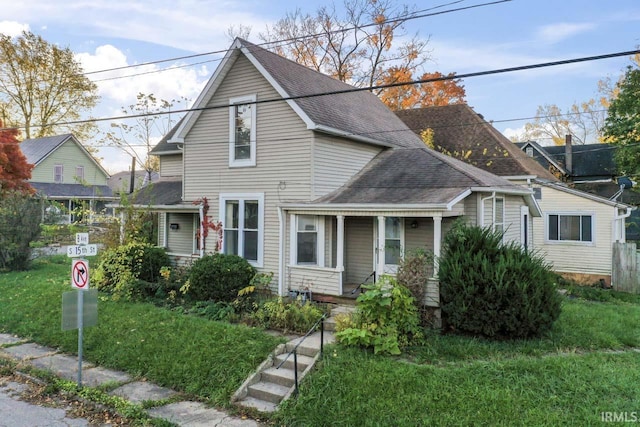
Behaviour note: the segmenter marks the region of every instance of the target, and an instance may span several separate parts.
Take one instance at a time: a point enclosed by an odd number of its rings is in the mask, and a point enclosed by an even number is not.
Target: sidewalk
[[[190,401],[178,401],[173,403],[165,404],[166,400],[178,396],[178,392],[146,382],[135,381],[125,373],[102,368],[83,361],[82,372],[82,385],[86,387],[96,387],[103,384],[118,385],[109,394],[121,397],[135,404],[148,403],[157,400],[159,405],[147,410],[151,417],[163,419],[184,427],[226,426],[235,427],[256,427],[261,426],[256,421],[234,417],[198,402]],[[72,381],[77,381],[78,367],[78,358],[57,352],[56,350],[38,345],[8,334],[0,334],[0,354],[21,362],[27,363],[36,368],[50,371],[62,378]]]

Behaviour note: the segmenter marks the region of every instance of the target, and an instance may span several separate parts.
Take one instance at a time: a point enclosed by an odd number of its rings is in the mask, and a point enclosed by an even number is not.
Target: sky
[[[250,27],[249,41],[260,43],[259,34],[296,8],[292,1],[225,0],[0,0],[0,32],[11,36],[27,30],[39,35],[49,42],[72,50],[87,72],[96,71],[208,52],[223,51],[230,46],[229,27]],[[406,34],[428,39],[429,58],[424,71],[463,74],[635,50],[640,44],[640,2],[636,0],[513,0],[407,21]],[[631,63],[629,57],[623,57],[464,79],[467,103],[508,137],[517,133],[527,121],[531,121],[540,105],[555,104],[565,111],[574,103],[597,97],[598,81],[605,78],[617,79]],[[137,93],[154,94],[159,100],[187,99],[174,108],[184,108],[190,106],[215,70],[223,53],[189,59],[177,60],[105,73],[87,74],[99,87],[100,102],[91,115],[104,118],[120,116],[122,107],[135,104]],[[103,146],[98,141],[82,141],[99,147],[98,156],[106,170],[112,174],[130,168],[131,158],[120,150]],[[444,11],[487,3],[492,0],[420,0],[416,2],[399,2],[422,10],[441,6],[431,11]],[[321,6],[342,5],[342,0],[307,0],[298,6],[301,12],[312,14]],[[109,125],[107,121],[100,125],[103,130]]]

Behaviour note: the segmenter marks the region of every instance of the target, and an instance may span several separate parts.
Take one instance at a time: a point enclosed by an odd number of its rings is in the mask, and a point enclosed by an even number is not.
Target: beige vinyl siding
[[[189,255],[193,254],[195,251],[194,247],[195,243],[195,233],[194,224],[196,215],[187,213],[168,213],[167,218],[167,228],[172,224],[178,224],[179,228],[178,230],[172,230],[169,228],[167,231],[167,252],[172,254]]]
[[[182,154],[174,154],[170,155],[165,155],[159,156],[160,168],[160,176],[164,178],[169,177],[181,177],[183,172]]]
[[[219,220],[219,193],[264,193],[263,267],[259,271],[275,273],[271,288],[276,289],[278,281],[279,227],[277,204],[288,201],[308,201],[311,197],[311,148],[312,132],[306,129],[306,125],[285,101],[256,104],[256,167],[229,168],[229,108],[213,108],[204,111],[186,137],[183,150],[184,162],[185,203],[207,196],[210,208],[209,214],[215,222]],[[231,98],[255,94],[258,101],[277,98],[278,94],[245,57],[240,56],[210,101],[209,106],[227,105]],[[215,234],[210,232],[206,248],[213,248],[215,244]],[[284,255],[288,260],[288,252]]]
[[[313,186],[312,191],[314,197],[320,197],[338,188],[359,171],[380,152],[380,148],[362,143],[347,141],[332,136],[317,134],[313,146],[313,165],[312,180]]]
[[[432,218],[406,218],[404,230],[405,230],[405,253],[420,248],[431,251],[433,250],[433,230],[434,222]],[[417,228],[412,228],[411,225],[415,221],[417,221]]]
[[[610,275],[612,259],[612,232],[614,212],[614,207],[585,198],[547,187],[542,187],[542,198],[538,201],[543,213],[542,218],[533,218],[534,236],[534,247],[544,255],[546,261],[552,264],[554,270],[561,272]],[[559,214],[594,215],[592,234],[594,242],[590,244],[577,242],[546,242],[547,230],[547,217],[548,213]]]
[[[107,185],[108,178],[92,159],[88,157],[86,152],[71,140],[67,140],[32,170],[31,182],[37,182],[54,183],[54,165],[63,165],[63,184],[73,184],[82,183],[75,179],[76,166],[84,166],[84,178],[82,182],[91,185]]]
[[[514,242],[521,243],[521,229],[522,225],[521,212],[521,207],[526,205],[522,196],[505,196],[505,224],[504,222],[505,229],[504,242]]]
[[[464,205],[465,219],[468,224],[473,225],[479,225],[478,222],[479,221],[478,216],[479,196],[477,193],[473,193],[467,197],[464,201]]]
[[[157,245],[161,247],[165,246],[168,229],[167,221],[166,221],[168,214],[163,212],[158,214],[158,238]]]
[[[288,281],[290,290],[309,290],[313,293],[319,293],[329,295],[340,295],[340,272],[333,269],[313,267],[289,266],[287,269]]]
[[[358,284],[362,282],[374,271],[373,250],[373,218],[369,217],[347,217],[345,220],[345,283],[349,283]]]

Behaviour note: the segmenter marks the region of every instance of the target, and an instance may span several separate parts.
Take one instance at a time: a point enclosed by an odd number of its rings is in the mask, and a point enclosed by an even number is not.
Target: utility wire
[[[420,10],[413,12],[407,16],[400,16],[390,19],[385,20],[384,23],[392,23],[417,19],[439,15],[463,11],[469,9],[483,7],[513,1],[511,0],[501,0],[463,7],[436,12],[421,14],[422,12],[426,12],[466,1],[467,0],[459,0]],[[226,54],[230,49],[223,49],[213,51],[158,60],[100,70],[96,70],[83,73],[85,76],[95,74],[139,67],[196,58],[218,54]],[[256,44],[258,46],[267,46],[278,47],[288,45],[298,41],[330,34],[342,33],[369,27],[380,25],[379,23],[369,23],[364,25],[342,28],[325,32],[306,35]],[[213,59],[192,64],[188,64],[180,67],[186,67],[211,62],[218,61],[221,59]],[[151,73],[146,71],[146,73],[134,74],[116,78],[124,78]],[[160,72],[163,70],[156,70],[152,72]]]
[[[291,96],[286,97],[265,99],[248,102],[245,104],[262,104],[327,96],[339,95],[364,91],[369,91],[404,86],[423,84],[435,82],[500,74],[578,63],[607,59],[624,56],[628,56],[640,53],[640,49],[626,51],[555,61],[519,66],[460,74],[456,74],[438,77],[364,87],[351,87],[347,89]],[[53,123],[46,125],[51,126],[73,125],[87,123],[129,119],[171,114],[177,114],[210,110],[229,107],[229,103],[209,106],[155,112],[87,119]],[[32,127],[43,127],[40,125],[32,125]],[[12,128],[2,128],[1,130],[6,130]],[[18,130],[25,127],[17,127]]]

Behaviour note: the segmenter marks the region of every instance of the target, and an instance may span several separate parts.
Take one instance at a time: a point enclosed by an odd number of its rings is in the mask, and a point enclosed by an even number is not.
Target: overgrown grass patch
[[[259,329],[208,320],[157,307],[147,303],[117,302],[101,297],[98,304],[98,325],[84,330],[84,356],[86,360],[110,368],[123,370],[134,376],[144,377],[158,384],[191,394],[223,406],[229,405],[230,396],[252,370],[260,364],[282,339],[271,336]],[[63,292],[72,290],[70,283],[71,262],[63,257],[36,262],[31,271],[0,274],[0,331],[8,332],[69,353],[77,352],[77,331],[61,331],[61,297]]]

